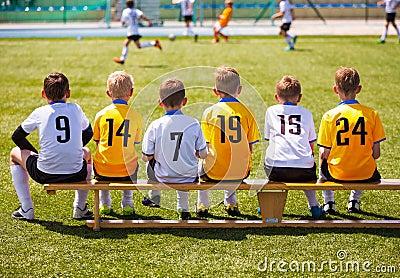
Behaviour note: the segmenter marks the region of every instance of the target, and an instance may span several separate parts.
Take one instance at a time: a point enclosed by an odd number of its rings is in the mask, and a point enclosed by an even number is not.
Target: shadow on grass
[[[150,68],[148,69],[161,68],[159,69],[163,68],[167,68],[170,66],[166,65],[139,65],[139,68]]]

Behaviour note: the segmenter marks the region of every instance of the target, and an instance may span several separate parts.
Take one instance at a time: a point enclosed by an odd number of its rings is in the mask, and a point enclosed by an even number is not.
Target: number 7
[[[176,140],[176,137],[178,137],[177,142],[175,147],[174,158],[173,156],[173,161],[177,161],[178,159],[179,151],[181,144],[182,140],[183,132],[171,132],[170,135],[170,139],[172,140]]]

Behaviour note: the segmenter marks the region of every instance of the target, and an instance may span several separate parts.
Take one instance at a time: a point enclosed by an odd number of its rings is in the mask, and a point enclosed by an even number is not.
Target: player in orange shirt
[[[228,25],[229,21],[230,21],[232,16],[232,12],[233,0],[225,0],[225,8],[222,13],[223,14],[218,15],[219,21],[214,26],[214,38],[211,42],[215,43],[219,42],[219,36],[221,36],[226,40],[224,41],[228,41],[228,36],[221,33],[221,30]]]

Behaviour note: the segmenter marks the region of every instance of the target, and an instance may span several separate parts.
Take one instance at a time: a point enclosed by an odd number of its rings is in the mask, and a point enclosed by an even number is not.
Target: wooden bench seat
[[[183,184],[150,184],[140,179],[137,184],[116,182],[107,183],[94,181],[75,183],[64,183],[46,184],[44,187],[48,194],[55,194],[57,190],[94,190],[94,220],[87,220],[86,225],[96,231],[100,230],[100,228],[244,228],[267,227],[303,227],[328,228],[400,228],[400,220],[294,220],[290,221],[282,220],[283,211],[286,201],[288,190],[400,190],[400,179],[383,179],[378,183],[336,183],[332,182],[318,183],[287,183],[267,182],[264,180],[248,180],[242,183],[223,182],[219,183]],[[226,189],[247,190],[257,190],[257,193],[261,211],[261,220],[188,220],[184,221],[176,220],[101,220],[99,213],[99,190],[152,190],[222,190]]]

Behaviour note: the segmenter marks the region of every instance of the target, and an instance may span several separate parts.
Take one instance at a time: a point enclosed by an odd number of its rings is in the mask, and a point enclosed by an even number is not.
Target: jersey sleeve
[[[153,124],[151,124],[146,131],[143,138],[142,145],[142,153],[145,155],[150,156],[155,154],[155,146],[156,140],[155,135],[156,137],[155,130],[153,127]]]
[[[384,130],[382,122],[378,113],[376,113],[375,122],[375,126],[373,134],[373,138],[374,144],[381,142],[385,140],[386,140],[386,136]]]
[[[100,125],[101,115],[98,113],[95,118],[93,129],[93,140],[97,142],[100,141]]]
[[[206,143],[202,130],[199,123],[198,125],[197,123],[197,139],[195,143],[195,150],[197,151],[201,151],[205,149],[206,147]]]
[[[22,129],[27,133],[29,134],[31,133],[38,128],[38,117],[37,115],[38,111],[36,108],[21,124]]]
[[[203,133],[205,140],[205,141],[209,143],[211,139],[210,136],[211,136],[210,133],[211,132],[210,129],[208,121],[207,123],[208,113],[208,108],[203,114],[201,124],[201,129]]]
[[[138,126],[136,134],[135,141],[134,139],[135,144],[139,144],[140,143],[142,138],[142,134],[143,130],[142,131],[143,121],[141,115],[139,118],[138,116],[137,122],[138,120],[138,125],[136,126]]]
[[[253,144],[259,142],[259,139],[258,126],[253,114],[249,111],[249,124],[248,139],[249,144]]]
[[[271,120],[269,114],[269,110],[267,109],[265,117],[264,132],[264,138],[265,140],[269,140],[270,138],[270,129],[271,131],[270,124]]]
[[[317,142],[318,145],[322,147],[330,148],[332,147],[331,134],[331,129],[329,125],[330,123],[327,119],[327,115],[325,114],[322,119],[320,125]]]

